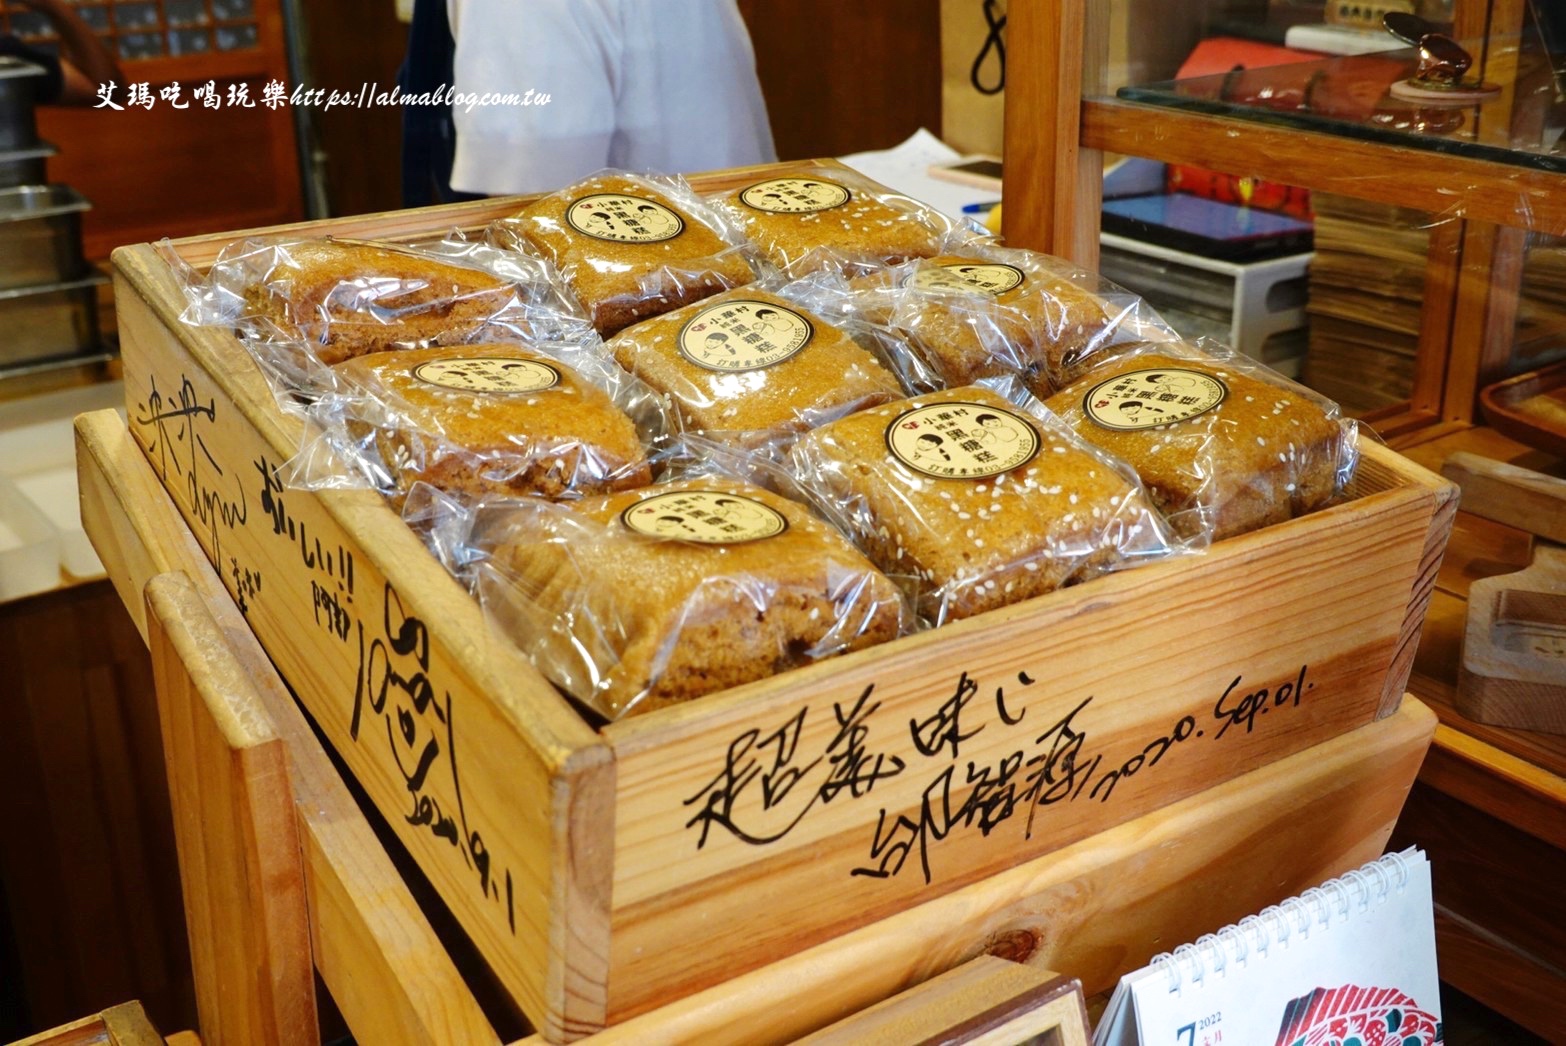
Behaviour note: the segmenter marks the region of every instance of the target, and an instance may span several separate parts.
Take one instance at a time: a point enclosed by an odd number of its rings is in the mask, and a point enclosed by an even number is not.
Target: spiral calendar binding
[[[1430,869],[1426,854],[1412,848],[1374,861],[1162,955],[1121,977],[1094,1032],[1094,1046],[1327,1046],[1334,1041],[1397,1042],[1402,1046],[1438,1046],[1442,1039]]]
[[[1418,853],[1413,849],[1386,855],[1377,861],[1329,881],[1227,927],[1152,958],[1150,968],[1166,975],[1169,992],[1179,993],[1186,984],[1199,988],[1210,977],[1223,977],[1231,964],[1243,968],[1251,959],[1264,960],[1271,949],[1288,947],[1291,939],[1330,932],[1333,926],[1350,920],[1400,893],[1410,880],[1410,863]]]

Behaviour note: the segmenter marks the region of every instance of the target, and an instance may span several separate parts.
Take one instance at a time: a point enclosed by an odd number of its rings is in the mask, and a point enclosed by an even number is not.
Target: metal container
[[[6,151],[0,151],[0,189],[47,184],[47,159],[57,153],[57,148],[48,142],[40,142],[31,148]]]
[[[0,151],[27,149],[38,144],[34,106],[37,78],[45,75],[45,70],[39,66],[16,58],[6,56],[0,58]]]
[[[66,282],[80,278],[85,272],[81,235],[81,215],[92,207],[90,202],[67,186],[25,186],[0,190],[0,290]]]
[[[0,369],[39,360],[58,358],[97,350],[99,343],[99,333],[96,289],[109,281],[101,272],[82,279],[34,287],[0,291]]]

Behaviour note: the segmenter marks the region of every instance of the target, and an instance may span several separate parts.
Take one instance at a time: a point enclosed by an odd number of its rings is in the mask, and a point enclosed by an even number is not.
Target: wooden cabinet
[[[1464,145],[1422,134],[1355,134],[1325,122],[1223,107],[1150,104],[1105,95],[1110,7],[1085,0],[1015,0],[1010,9],[1005,221],[1008,240],[1091,264],[1097,257],[1102,161],[1107,152],[1187,164],[1413,208],[1434,215],[1413,391],[1408,403],[1373,416],[1374,426],[1427,468],[1438,469],[1450,454],[1465,450],[1555,475],[1566,475],[1566,461],[1490,431],[1477,413],[1479,391],[1512,369],[1520,270],[1527,236],[1566,236],[1566,166],[1517,126],[1528,114],[1515,95],[1517,38],[1526,5],[1513,0],[1456,0],[1454,36],[1476,45],[1477,74],[1504,87],[1500,99],[1472,111]],[[1486,726],[1466,720],[1453,705],[1469,583],[1527,565],[1529,534],[1460,512],[1420,645],[1411,690],[1435,707],[1442,724],[1398,841],[1428,847],[1434,864],[1441,971],[1449,982],[1542,1035],[1562,1037],[1558,1000],[1566,996],[1560,923],[1546,915],[1566,854],[1566,738]]]
[[[126,80],[114,93],[114,101],[125,106],[129,84],[146,85],[153,106],[127,106],[123,109],[44,107],[39,114],[39,134],[60,149],[47,168],[51,182],[73,185],[95,205],[84,219],[84,241],[88,257],[102,260],[119,244],[195,234],[218,228],[243,228],[288,222],[304,216],[292,108],[262,102],[267,83],[290,85],[281,0],[85,0],[73,7],[117,54]],[[12,0],[0,0],[0,32],[12,31],[35,47],[57,46],[47,22]],[[209,85],[223,105],[212,109],[195,93]]]
[[[1223,91],[1192,81],[1122,89],[1111,96],[1106,87],[1110,5],[1065,0],[1016,3],[1008,24],[1010,57],[1006,155],[1010,183],[1025,190],[1009,194],[1005,214],[1007,239],[1089,264],[1096,259],[1103,159],[1106,154],[1132,155],[1390,204],[1428,214],[1431,238],[1414,380],[1408,402],[1369,417],[1384,436],[1474,422],[1478,388],[1505,375],[1511,360],[1526,234],[1566,235],[1566,170],[1540,126],[1551,102],[1532,88],[1532,68],[1518,69],[1524,5],[1511,0],[1458,0],[1453,33],[1474,51],[1476,75],[1503,87],[1496,100],[1462,110],[1455,130],[1381,108],[1272,103],[1264,81],[1252,92],[1259,100],[1226,101]],[[1305,84],[1339,82],[1344,93],[1382,90],[1374,78],[1408,74],[1413,58],[1387,58],[1374,74],[1343,60],[1324,60],[1301,72],[1278,73],[1277,93],[1303,94]]]

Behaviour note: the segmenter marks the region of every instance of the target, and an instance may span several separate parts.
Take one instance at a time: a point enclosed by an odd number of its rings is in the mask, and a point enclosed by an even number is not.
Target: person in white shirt
[[[453,86],[459,96],[531,95],[531,104],[452,106],[456,135],[450,186],[461,192],[493,195],[552,191],[603,168],[679,173],[772,161],[776,156],[748,32],[734,0],[446,0],[453,41]]]

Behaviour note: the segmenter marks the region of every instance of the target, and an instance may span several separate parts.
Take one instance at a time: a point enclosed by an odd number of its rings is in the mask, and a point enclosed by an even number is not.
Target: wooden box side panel
[[[875,651],[848,656],[678,710],[610,725],[619,783],[611,953],[610,1022],[879,918],[1125,821],[1376,719],[1435,505],[1429,491],[1404,486],[1220,545],[1205,554],[1115,575]]]
[[[392,1046],[435,1042],[496,1043],[496,1035],[306,720],[116,411],[104,410],[79,416],[75,421],[78,473],[84,524],[111,577],[144,629],[147,615],[141,595],[148,581],[160,574],[179,572],[196,585],[230,655],[241,664],[248,686],[264,707],[270,726],[287,745],[289,772],[304,857],[314,966],[359,1040]]]
[[[530,1017],[554,1038],[580,1034],[603,1023],[609,869],[603,859],[612,830],[613,765],[607,749],[518,653],[487,641],[482,614],[376,495],[366,491],[286,492],[275,471],[297,448],[297,428],[281,415],[251,359],[228,333],[179,324],[180,295],[166,266],[145,246],[116,252],[118,300],[130,430],[268,654]]]
[[[1361,458],[1351,492],[1388,489],[1402,485],[1428,491],[1433,501],[1431,518],[1396,649],[1383,691],[1379,715],[1383,717],[1396,711],[1408,683],[1423,626],[1435,589],[1437,577],[1456,517],[1459,493],[1457,486],[1380,444],[1368,440],[1363,443]]]
[[[710,1046],[755,1042],[760,1027],[773,1039],[797,1037],[848,1016],[983,953],[991,953],[1043,968],[1071,970],[1090,996],[1110,988],[1122,974],[1145,965],[1154,953],[1205,934],[1381,856],[1436,728],[1435,714],[1415,699],[1405,699],[1397,713],[1043,857],[1027,861],[982,880],[611,1027],[595,1043],[697,1042]]]

